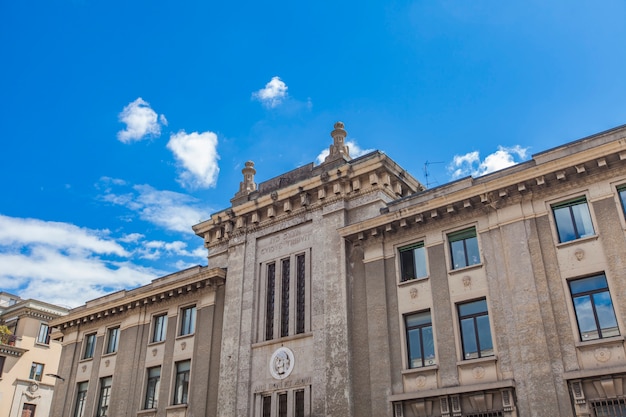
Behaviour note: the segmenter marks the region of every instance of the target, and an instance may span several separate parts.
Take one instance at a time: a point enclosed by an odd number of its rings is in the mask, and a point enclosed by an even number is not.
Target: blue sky
[[[14,1],[0,1],[0,118],[2,145],[0,153],[0,290],[74,307],[111,291],[143,285],[152,279],[195,264],[206,264],[206,251],[190,227],[228,205],[242,179],[241,170],[247,160],[255,161],[258,183],[316,159],[332,143],[329,134],[335,121],[344,121],[353,156],[375,148],[383,151],[430,188],[467,175],[477,176],[529,158],[534,153],[626,123],[626,4],[622,1],[479,1],[291,2],[126,1],[78,0]]]

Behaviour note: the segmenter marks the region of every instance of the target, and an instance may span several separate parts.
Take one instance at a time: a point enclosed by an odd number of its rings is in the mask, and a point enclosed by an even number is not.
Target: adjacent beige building
[[[22,299],[18,296],[0,291],[0,325],[6,326],[12,335],[0,341],[0,417],[44,417],[51,416],[50,411],[55,384],[58,364],[61,354],[61,344],[50,339],[50,321],[67,313],[68,309],[32,299]]]
[[[617,128],[534,155],[530,161],[478,178],[467,178],[428,190],[386,155],[377,151],[352,160],[345,142],[347,134],[342,123],[336,123],[328,156],[321,165],[309,164],[257,185],[254,163],[246,162],[240,187],[228,208],[192,228],[208,249],[208,267],[198,267],[156,280],[147,286],[94,300],[56,321],[63,338],[63,352],[52,414],[62,416],[247,416],[251,417],[364,416],[416,417],[617,416],[626,415],[624,327],[626,323],[626,127]],[[196,310],[194,331],[187,330],[190,306]],[[161,317],[167,318],[167,331],[161,335]],[[120,341],[110,350],[112,334]]]

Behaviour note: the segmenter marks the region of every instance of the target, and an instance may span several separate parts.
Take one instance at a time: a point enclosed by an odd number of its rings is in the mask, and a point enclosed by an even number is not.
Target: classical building
[[[32,299],[22,299],[18,296],[0,291],[0,325],[11,332],[0,337],[0,417],[49,417],[55,384],[58,364],[61,354],[61,344],[50,339],[50,321],[67,313],[68,309]]]
[[[95,300],[54,322],[63,334],[63,352],[53,414],[61,416],[247,416],[251,417],[366,416],[415,417],[620,416],[626,414],[626,354],[623,337],[626,327],[626,127],[620,127],[534,155],[531,160],[479,178],[467,178],[428,190],[386,155],[378,152],[351,159],[343,123],[336,123],[328,158],[319,165],[309,164],[257,185],[254,164],[247,161],[240,186],[229,207],[192,228],[208,248],[208,265],[164,277],[147,286]]]

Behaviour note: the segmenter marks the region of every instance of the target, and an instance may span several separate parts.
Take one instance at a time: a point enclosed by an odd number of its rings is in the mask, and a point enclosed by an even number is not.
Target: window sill
[[[475,269],[479,269],[483,267],[483,262],[476,264],[460,268],[454,269],[449,270],[448,273],[449,275],[453,275]]]
[[[437,371],[439,367],[436,363],[435,364],[422,367],[418,368],[413,368],[402,370],[401,373],[403,375],[407,375],[423,373],[435,371]]]
[[[145,409],[137,411],[137,416],[151,416],[156,415],[157,410],[156,408],[153,408],[149,409]]]
[[[193,333],[182,335],[180,335],[176,337],[176,340],[179,340],[187,338],[191,338],[195,336],[195,332]]]
[[[264,341],[259,342],[252,344],[252,348],[256,348],[275,344],[279,343],[283,343],[291,341],[305,338],[313,336],[312,332],[308,332],[299,334],[290,336]]]
[[[416,278],[399,282],[398,285],[399,287],[408,286],[412,284],[417,283],[425,282],[429,280],[429,276],[424,277]]]
[[[45,343],[39,342],[35,342],[35,346],[42,348],[50,349],[50,345]]]
[[[79,363],[93,361],[93,357],[89,357],[91,358],[83,358],[79,360]]]
[[[158,341],[149,342],[147,346],[149,347],[152,346],[162,344],[166,343],[165,342],[165,338],[164,340]]]
[[[187,402],[183,404],[171,405],[166,407],[165,409],[167,412],[175,410],[186,409],[188,406]]]
[[[597,234],[590,236],[576,239],[565,242],[557,243],[556,246],[557,249],[570,246],[581,243],[584,243],[597,240],[599,236]]]
[[[491,356],[483,357],[479,358],[463,360],[461,361],[457,361],[457,366],[465,366],[483,363],[493,362],[497,362],[497,358],[496,354]]]
[[[598,339],[594,339],[586,341],[578,341],[574,343],[577,348],[584,347],[594,346],[608,344],[616,344],[623,343],[624,339],[624,336],[614,336],[610,337]]]
[[[113,356],[117,354],[117,351],[113,352],[107,353],[103,353],[102,357],[105,358],[105,357],[109,357]]]

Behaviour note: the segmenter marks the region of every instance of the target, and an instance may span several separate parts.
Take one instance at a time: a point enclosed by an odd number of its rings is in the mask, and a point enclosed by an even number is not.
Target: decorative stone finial
[[[245,167],[242,171],[244,177],[244,181],[240,183],[240,188],[239,193],[243,193],[248,194],[251,192],[256,190],[256,184],[254,181],[254,175],[256,174],[256,170],[254,168],[254,164],[252,161],[248,161],[245,163]]]
[[[339,121],[334,124],[334,129],[331,133],[331,137],[333,138],[333,143],[329,149],[329,155],[325,159],[324,163],[340,159],[345,159],[350,160],[349,149],[345,144],[345,140],[347,133],[342,122]]]

